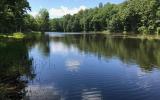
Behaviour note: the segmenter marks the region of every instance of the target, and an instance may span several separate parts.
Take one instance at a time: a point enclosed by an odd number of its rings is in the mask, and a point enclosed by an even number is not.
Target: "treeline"
[[[79,13],[72,16],[73,15],[65,15],[63,18],[55,19],[50,20],[50,30],[53,31],[73,32],[86,31],[102,31],[121,32],[125,32],[123,33],[130,32],[146,34],[151,34],[160,33],[160,0],[128,0],[120,4],[112,4],[108,3],[104,5],[101,2],[98,7],[85,10],[81,10]]]
[[[27,14],[27,12],[31,10],[31,9],[27,0],[0,0],[0,33],[11,33],[19,31],[49,31],[64,32],[68,32],[99,31],[120,32],[126,33],[129,32],[145,34],[159,34],[160,32],[160,0],[127,0],[124,2],[120,4],[112,4],[108,3],[104,5],[101,2],[98,7],[93,8],[79,11],[80,12],[74,15],[66,15],[61,18],[58,18],[50,19],[49,16],[47,9],[41,9],[39,13],[35,18],[31,15]]]

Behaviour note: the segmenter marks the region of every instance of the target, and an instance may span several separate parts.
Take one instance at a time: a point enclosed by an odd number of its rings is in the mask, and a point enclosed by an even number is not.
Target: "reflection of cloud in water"
[[[83,89],[82,94],[82,100],[102,100],[102,96],[101,91],[100,91],[96,88],[92,88],[90,89]]]
[[[26,98],[25,100],[63,100],[63,98],[59,93],[57,89],[56,89],[52,86],[45,86],[35,85],[31,85],[26,88],[27,93]]]
[[[145,72],[140,69],[138,71],[137,69],[137,74],[139,78],[143,78],[142,77],[147,75],[148,73]]]
[[[79,60],[67,60],[65,64],[67,68],[68,71],[75,72],[79,70],[80,62]]]
[[[57,43],[51,42],[50,46],[51,52],[51,53],[55,54],[59,53],[60,54],[66,54],[70,52],[74,52],[77,50],[75,48],[71,46],[72,47],[68,47],[62,43]]]

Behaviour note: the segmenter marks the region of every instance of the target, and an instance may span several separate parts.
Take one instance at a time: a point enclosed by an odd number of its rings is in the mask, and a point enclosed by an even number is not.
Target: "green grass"
[[[13,33],[13,36],[12,37],[17,39],[21,39],[25,37],[25,34],[20,32],[16,32],[18,33]]]
[[[36,37],[37,38],[41,37],[43,33],[42,32],[38,32],[32,31],[33,32],[25,33],[18,32],[11,34],[0,34],[0,38],[4,38],[13,39],[19,39],[28,38],[32,38]]]
[[[10,38],[19,39],[23,39],[25,36],[25,34],[20,32],[18,32],[11,34],[6,34],[8,35],[4,34],[0,34],[0,37],[5,38]]]

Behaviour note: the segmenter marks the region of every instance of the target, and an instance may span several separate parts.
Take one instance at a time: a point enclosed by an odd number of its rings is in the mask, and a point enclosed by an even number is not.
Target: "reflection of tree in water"
[[[32,36],[34,37],[29,38],[29,40],[27,40],[27,46],[31,48],[37,46],[38,46],[38,47],[42,53],[46,56],[48,56],[50,52],[50,48],[49,44],[50,46],[49,41],[49,36],[47,35],[41,35],[43,36],[36,37]]]
[[[25,94],[25,88],[28,79],[33,79],[35,75],[32,73],[34,73],[32,67],[32,61],[33,60],[29,59],[27,47],[22,41],[14,41],[8,40],[4,42],[4,39],[3,42],[0,42],[0,72],[1,70],[0,77],[0,99],[3,100],[9,99],[18,100],[22,99]]]
[[[67,36],[67,35],[62,38],[54,38],[54,41],[61,41],[67,45],[69,45],[67,46],[73,45],[79,49],[80,50],[85,52],[86,53],[93,53],[97,56],[101,58],[102,57],[109,58],[113,57],[117,57],[126,63],[136,63],[142,68],[146,70],[151,70],[155,67],[160,67],[160,52],[159,41],[153,40],[152,41],[146,40],[135,39],[123,38],[109,38],[108,36],[102,35],[95,35],[91,34],[89,35],[71,35]]]

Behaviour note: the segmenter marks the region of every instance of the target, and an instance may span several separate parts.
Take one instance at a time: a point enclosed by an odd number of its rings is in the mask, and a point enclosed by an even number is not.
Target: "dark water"
[[[113,37],[105,35],[85,34],[74,34],[52,33],[48,33],[49,35],[27,40],[0,40],[0,98],[5,100],[6,99],[21,100],[19,99],[30,100],[97,100],[159,100],[160,96],[160,41],[153,40],[149,40],[131,39],[123,37]]]

